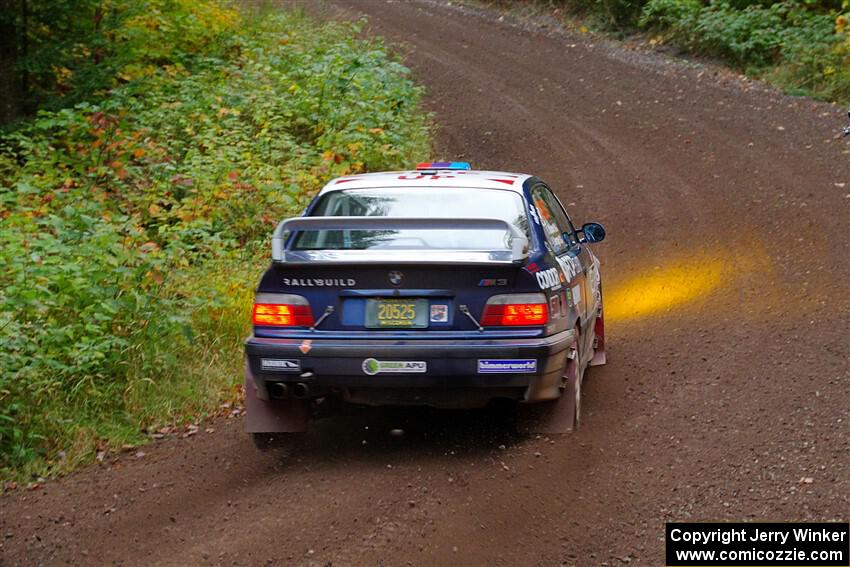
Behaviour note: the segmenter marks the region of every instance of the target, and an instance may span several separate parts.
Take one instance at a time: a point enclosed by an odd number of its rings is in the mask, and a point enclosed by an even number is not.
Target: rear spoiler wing
[[[331,216],[327,217],[299,217],[287,219],[279,223],[272,237],[272,257],[274,262],[300,263],[319,262],[342,262],[375,263],[384,262],[403,263],[407,262],[426,263],[462,262],[469,263],[510,263],[524,261],[528,256],[529,241],[526,234],[514,225],[502,219],[486,218],[433,218],[366,216]],[[297,231],[343,230],[399,230],[404,229],[435,230],[501,230],[511,234],[510,249],[488,250],[433,250],[407,249],[402,251],[415,258],[398,258],[399,249],[384,250],[287,250],[285,245],[290,233]]]

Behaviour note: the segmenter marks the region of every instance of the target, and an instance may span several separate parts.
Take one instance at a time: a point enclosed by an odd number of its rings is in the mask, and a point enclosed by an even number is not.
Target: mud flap
[[[288,400],[262,400],[257,397],[256,388],[250,372],[246,367],[245,386],[246,431],[250,433],[262,433],[303,432],[307,431],[308,415],[308,407],[306,402],[294,399]]]
[[[575,355],[567,361],[565,386],[559,398],[555,400],[533,404],[521,404],[518,409],[517,420],[517,430],[522,433],[553,434],[564,434],[572,432],[577,428],[580,414],[580,394],[582,373],[577,371],[579,363]]]

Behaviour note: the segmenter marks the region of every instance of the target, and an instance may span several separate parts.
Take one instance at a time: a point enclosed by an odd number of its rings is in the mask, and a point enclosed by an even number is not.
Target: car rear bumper
[[[453,404],[446,402],[447,393],[473,389],[489,390],[495,397],[508,390],[524,401],[535,401],[558,398],[565,361],[574,339],[573,331],[566,331],[548,337],[536,338],[440,340],[346,340],[328,339],[314,340],[250,337],[246,342],[247,362],[259,399],[270,399],[269,383],[306,384],[311,396],[340,391],[344,397],[369,398],[368,393],[384,392],[375,398],[388,404],[395,398],[386,392],[394,390],[410,392],[419,389],[418,394],[408,397],[413,404],[418,400],[431,405],[464,405],[459,399]],[[422,389],[438,390],[444,395],[430,398]]]

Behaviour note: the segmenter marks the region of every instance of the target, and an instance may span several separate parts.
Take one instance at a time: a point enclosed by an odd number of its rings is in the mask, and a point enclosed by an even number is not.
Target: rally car
[[[606,362],[599,261],[587,245],[601,241],[606,233],[598,222],[576,227],[552,190],[536,176],[492,171],[473,171],[463,162],[421,163],[415,170],[346,176],[329,181],[301,216],[281,221],[272,238],[272,262],[258,284],[253,309],[253,332],[246,342],[246,426],[260,449],[277,445],[305,431],[309,420],[341,406],[426,405],[444,408],[480,408],[497,399],[524,403],[551,402],[573,427],[579,419],[581,385],[584,368]]]

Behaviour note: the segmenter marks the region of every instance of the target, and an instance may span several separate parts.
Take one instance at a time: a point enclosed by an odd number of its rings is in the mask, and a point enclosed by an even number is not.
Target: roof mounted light
[[[466,162],[422,162],[417,165],[416,170],[470,170],[471,168],[470,164]]]

